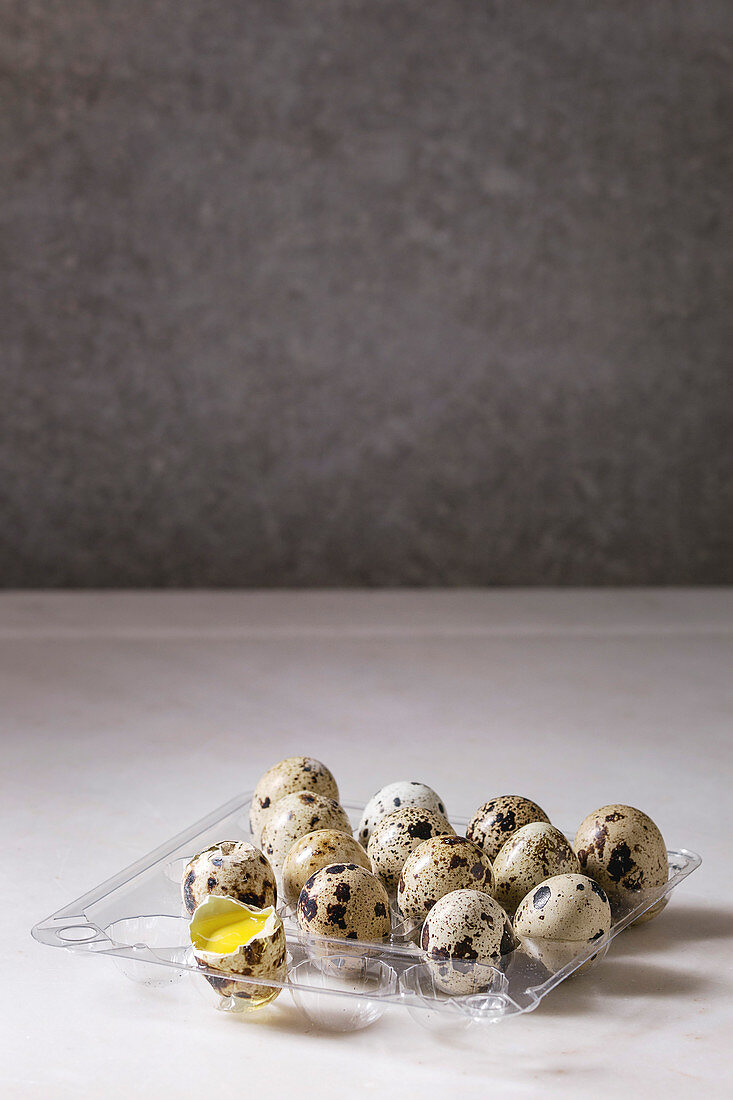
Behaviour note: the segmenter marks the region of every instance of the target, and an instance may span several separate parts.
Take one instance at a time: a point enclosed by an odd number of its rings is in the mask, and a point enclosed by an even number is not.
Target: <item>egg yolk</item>
[[[237,948],[247,943],[263,930],[269,914],[224,914],[202,919],[192,931],[192,939],[195,947],[200,950],[223,954],[234,952]]]

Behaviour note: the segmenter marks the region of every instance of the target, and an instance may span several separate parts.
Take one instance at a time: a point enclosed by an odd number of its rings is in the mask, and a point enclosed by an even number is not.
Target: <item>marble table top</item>
[[[0,819],[6,844],[2,911],[2,1095],[14,1098],[304,1095],[337,1098],[360,1096],[730,1096],[733,1089],[733,881],[730,871],[733,744],[733,590],[639,590],[371,591],[367,592],[9,593],[0,596]],[[595,806],[615,801],[637,805],[656,819],[670,847],[700,852],[704,865],[680,886],[659,919],[621,934],[598,969],[563,983],[534,1010],[447,1042],[420,1027],[402,1008],[391,1008],[373,1027],[347,1035],[319,1031],[305,1023],[287,993],[256,1016],[243,1019],[212,1011],[185,983],[153,990],[125,980],[111,959],[47,948],[30,939],[31,926],[255,782],[270,763],[294,753],[312,754],[330,765],[347,800],[362,801],[392,778],[416,778],[435,786],[459,818],[496,793],[520,792],[538,801],[556,822],[571,830]]]

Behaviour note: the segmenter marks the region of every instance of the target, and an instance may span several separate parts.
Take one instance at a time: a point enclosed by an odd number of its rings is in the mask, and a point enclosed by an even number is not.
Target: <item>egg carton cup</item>
[[[442,988],[440,964],[426,959],[419,945],[419,926],[403,920],[392,898],[392,932],[384,942],[365,942],[305,934],[298,926],[293,910],[280,901],[278,908],[286,930],[288,974],[284,982],[231,974],[226,977],[242,987],[242,995],[219,996],[204,977],[221,978],[221,972],[202,967],[193,956],[188,927],[190,918],[182,904],[180,886],[184,867],[195,854],[221,840],[251,840],[249,813],[252,791],[235,798],[105,882],[33,927],[32,936],[41,943],[81,954],[110,956],[124,976],[145,986],[167,986],[187,980],[218,1010],[245,1014],[258,1009],[247,996],[249,986],[268,986],[291,998],[311,1027],[340,1031],[358,1030],[375,1023],[393,1005],[407,1010],[422,1026],[446,1033],[474,1029],[534,1010],[550,991],[582,968],[585,972],[603,959],[613,938],[653,907],[664,904],[672,890],[701,864],[700,856],[684,849],[668,850],[669,876],[664,886],[636,894],[633,906],[614,912],[610,932],[593,944],[547,943],[526,940],[494,966],[467,961],[452,965],[459,976],[460,994],[449,994]],[[343,803],[356,834],[363,806]],[[450,818],[457,833],[465,832],[468,819]]]

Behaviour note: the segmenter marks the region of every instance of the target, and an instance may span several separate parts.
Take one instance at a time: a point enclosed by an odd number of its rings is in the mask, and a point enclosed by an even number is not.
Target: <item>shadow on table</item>
[[[687,970],[676,968],[673,964],[662,966],[655,964],[620,960],[615,962],[609,955],[592,973],[569,979],[554,990],[543,1000],[536,1011],[544,1017],[562,1015],[587,1014],[595,1009],[606,1014],[611,1010],[609,999],[641,997],[650,998],[693,997],[714,987],[710,980]]]
[[[613,941],[608,955],[594,971],[568,979],[544,999],[536,1011],[544,1017],[593,1012],[610,1012],[613,998],[643,998],[694,997],[703,994],[709,999],[719,996],[730,997],[731,988],[725,974],[717,975],[715,964],[715,941],[733,937],[733,910],[699,906],[687,906],[666,910],[653,922],[628,929]],[[684,948],[691,944],[709,942],[711,951],[709,974],[699,974],[692,969]],[[660,962],[657,952],[668,956]],[[653,952],[656,961],[646,961]]]
[[[702,906],[676,906],[673,902],[655,919],[647,924],[632,926],[613,941],[611,951],[614,957],[660,950],[674,949],[683,944],[729,938],[733,939],[733,909]]]
[[[245,1029],[260,1028],[272,1032],[293,1035],[306,1035],[313,1039],[337,1042],[353,1040],[354,1036],[362,1034],[362,1029],[344,1031],[321,1025],[307,1018],[293,1003],[288,995],[284,994],[274,1002],[258,1011],[247,1013],[220,1013],[227,1025],[234,1028],[241,1027]],[[371,1033],[381,1027],[389,1027],[389,1020],[380,1019],[363,1030]]]

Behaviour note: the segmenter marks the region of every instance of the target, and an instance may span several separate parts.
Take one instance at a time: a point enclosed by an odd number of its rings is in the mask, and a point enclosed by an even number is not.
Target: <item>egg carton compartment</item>
[[[461,973],[460,992],[447,994],[441,982],[440,964],[426,960],[417,942],[419,928],[403,920],[391,899],[392,929],[388,939],[378,943],[308,935],[300,930],[293,911],[281,901],[278,906],[286,931],[288,974],[283,982],[232,974],[226,976],[240,992],[220,997],[214,987],[222,973],[204,968],[193,957],[188,929],[189,916],[182,903],[180,885],[186,863],[204,848],[223,840],[252,840],[249,827],[250,792],[235,798],[105,882],[33,927],[32,934],[39,942],[78,953],[108,955],[126,977],[143,985],[167,986],[188,978],[203,997],[221,1011],[248,1012],[256,1008],[247,992],[254,985],[271,987],[273,994],[289,996],[311,1026],[343,1031],[354,1030],[374,1024],[392,1004],[403,1007],[423,1026],[448,1033],[473,1028],[533,1010],[550,991],[580,969],[587,970],[601,961],[614,937],[648,910],[665,904],[671,891],[700,865],[700,856],[683,849],[668,851],[669,880],[656,890],[641,891],[630,908],[614,911],[609,933],[591,945],[552,944],[523,941],[495,967],[469,961],[452,966]],[[363,807],[347,802],[345,806],[355,833]],[[457,832],[464,832],[468,819],[450,818]]]

